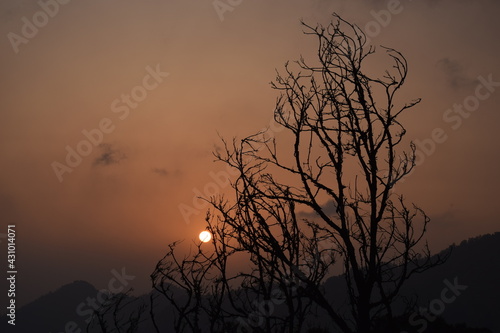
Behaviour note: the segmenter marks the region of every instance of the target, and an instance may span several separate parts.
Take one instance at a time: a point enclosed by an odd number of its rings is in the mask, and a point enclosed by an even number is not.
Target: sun
[[[200,233],[199,236],[200,241],[205,242],[203,243],[209,242],[212,238],[212,234],[208,231],[205,230]]]

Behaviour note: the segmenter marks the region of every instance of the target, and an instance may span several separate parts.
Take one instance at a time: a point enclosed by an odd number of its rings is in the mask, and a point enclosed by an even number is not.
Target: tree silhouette
[[[407,76],[408,65],[404,56],[394,49],[381,47],[389,62],[388,70],[376,73],[382,61],[359,28],[334,14],[332,24],[313,26],[303,23],[304,33],[318,40],[317,57],[312,63],[302,58],[292,64],[287,63],[282,74],[278,72],[272,87],[279,92],[274,115],[275,121],[287,130],[278,139],[263,131],[239,141],[223,142],[225,148],[214,153],[218,160],[238,170],[239,176],[231,183],[232,193],[229,197],[215,196],[208,199],[214,208],[207,218],[208,229],[213,233],[212,246],[198,247],[195,254],[182,260],[176,260],[173,246],[152,275],[154,287],[172,302],[178,311],[176,329],[187,327],[194,332],[202,331],[199,314],[203,312],[210,323],[210,332],[235,331],[276,332],[299,332],[314,326],[307,324],[317,316],[325,316],[342,332],[373,332],[384,322],[390,323],[397,315],[393,305],[403,284],[413,274],[422,272],[442,262],[442,258],[433,261],[424,238],[429,219],[424,211],[393,191],[394,186],[413,170],[415,163],[415,145],[404,140],[406,130],[400,121],[401,115],[419,103],[419,99],[404,103],[397,98]],[[334,303],[336,297],[325,292],[324,283],[335,266],[340,266],[349,297],[343,306]],[[251,264],[249,270],[230,273],[227,263],[245,257]],[[181,304],[169,288],[174,284],[186,291],[187,301]],[[259,315],[251,317],[260,306]]]

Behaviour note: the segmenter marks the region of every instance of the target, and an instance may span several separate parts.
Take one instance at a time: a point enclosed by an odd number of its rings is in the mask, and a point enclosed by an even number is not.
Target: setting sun
[[[209,242],[212,238],[212,236],[210,232],[205,230],[200,233],[199,236],[200,241],[205,242],[203,243]]]

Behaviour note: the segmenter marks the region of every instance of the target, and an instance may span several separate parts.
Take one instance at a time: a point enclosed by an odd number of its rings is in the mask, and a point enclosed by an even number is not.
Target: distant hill
[[[92,285],[84,281],[75,281],[43,296],[17,310],[15,327],[8,324],[5,316],[0,318],[0,332],[33,333],[86,333],[102,332],[96,319],[89,324],[94,309],[100,308],[101,304],[105,306],[110,303],[108,297],[101,293]],[[110,307],[105,319],[112,323],[116,321],[120,326],[130,321],[130,314],[134,315],[145,304],[149,304],[149,295],[138,297],[130,297],[126,295],[120,294],[113,297],[122,299],[119,305],[120,313],[115,317],[113,312],[114,308]],[[150,322],[143,322],[141,332],[153,332]],[[118,332],[111,330],[107,332]]]
[[[451,247],[452,252],[450,258],[442,265],[420,274],[409,281],[404,292],[408,295],[415,292],[419,297],[419,304],[426,307],[434,299],[440,299],[443,291],[446,286],[445,280],[453,284],[455,279],[459,285],[467,286],[466,290],[459,290],[460,295],[453,301],[447,304],[442,315],[447,322],[454,323],[466,323],[472,327],[486,327],[496,333],[500,333],[500,232],[490,235],[486,235],[474,238],[461,242],[460,245]]]
[[[85,332],[86,323],[84,321],[84,317],[78,315],[76,312],[77,307],[89,297],[95,297],[98,292],[91,284],[83,281],[75,281],[43,296],[17,310],[15,330],[14,331],[12,325],[6,324],[7,320],[5,317],[1,318],[0,329],[1,332],[17,332],[30,333],[32,332],[57,333],[65,331],[65,325],[69,322],[73,322]]]
[[[465,323],[470,327],[487,328],[494,333],[500,333],[500,232],[492,235],[485,235],[464,241],[457,246],[453,246],[442,253],[452,250],[452,254],[446,263],[416,276],[410,279],[401,294],[408,299],[418,296],[418,305],[424,309],[431,304],[437,305],[443,304],[442,317],[449,323],[456,324]],[[81,333],[86,332],[87,323],[85,321],[92,313],[92,300],[99,296],[98,291],[89,283],[82,281],[75,281],[37,299],[17,311],[15,331],[7,323],[7,317],[0,318],[0,332],[45,333],[64,333],[68,332]],[[112,311],[107,314],[107,320],[127,320],[141,309],[148,318],[151,294],[140,297],[122,296],[121,315],[114,319]],[[340,305],[346,300],[343,277],[332,277],[325,284],[326,293]],[[171,327],[172,310],[161,298],[157,298],[154,312],[163,314],[158,318],[161,327]],[[414,317],[412,327],[415,332],[424,328],[423,316],[417,313]],[[149,320],[139,323],[140,332],[148,333],[154,331]],[[427,320],[427,333],[440,332],[431,327],[433,323]],[[444,289],[457,284],[456,296],[451,291],[443,292]],[[96,325],[90,332],[100,332]],[[436,320],[434,324],[437,325],[440,320]]]
[[[401,292],[401,302],[396,302],[395,313],[405,307],[402,301],[415,300],[421,309],[429,309],[430,303],[439,311],[448,324],[465,324],[470,327],[487,328],[495,333],[500,333],[500,232],[462,241],[458,246],[454,245],[438,254],[444,256],[451,251],[451,255],[445,263],[422,273],[415,275],[407,281]],[[344,278],[340,276],[329,278],[325,284],[326,291],[329,296],[339,308],[346,308],[346,317],[349,310],[346,306],[347,296],[342,290],[346,290]],[[416,333],[433,323],[417,312],[413,318],[413,323],[411,327]],[[450,289],[450,284],[456,291],[456,295],[451,291],[444,291],[445,288]]]

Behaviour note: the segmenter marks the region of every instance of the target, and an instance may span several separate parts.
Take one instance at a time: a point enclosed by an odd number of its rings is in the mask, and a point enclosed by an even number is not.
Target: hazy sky
[[[6,234],[6,224],[17,224],[20,302],[28,301],[75,279],[86,280],[103,289],[112,277],[110,270],[125,267],[127,274],[138,276],[131,285],[144,292],[155,264],[165,253],[167,244],[179,238],[191,242],[204,227],[205,208],[192,198],[215,188],[218,193],[228,189],[213,180],[224,166],[213,163],[213,147],[220,143],[218,135],[228,138],[247,136],[270,124],[277,93],[268,85],[285,61],[314,55],[315,39],[302,35],[301,18],[310,23],[329,22],[332,11],[359,25],[371,38],[372,44],[394,47],[406,56],[410,66],[403,98],[422,98],[422,103],[404,118],[410,139],[426,142],[429,154],[398,190],[427,211],[432,220],[427,236],[433,249],[438,250],[466,238],[499,230],[498,206],[499,170],[500,74],[498,37],[500,2],[492,0],[358,0],[192,1],[174,0],[40,1],[3,0],[0,5],[0,86],[0,211],[2,216],[0,234]],[[441,133],[432,153],[429,141],[436,128]],[[193,208],[187,222],[179,209]],[[76,157],[67,151],[80,151],[87,156]],[[0,238],[3,253],[6,239]]]

